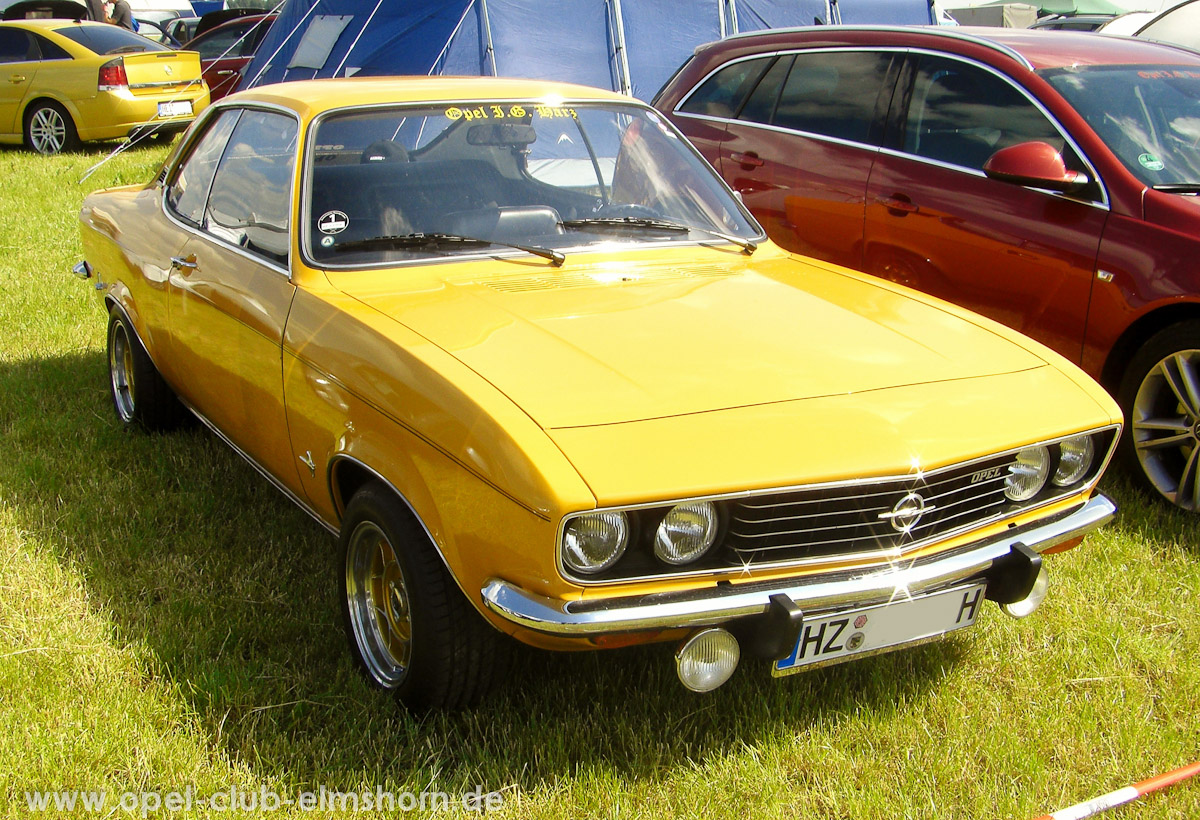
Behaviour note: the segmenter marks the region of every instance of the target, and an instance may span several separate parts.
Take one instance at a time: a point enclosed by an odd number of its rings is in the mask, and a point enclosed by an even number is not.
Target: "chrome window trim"
[[[312,119],[304,139],[300,209],[301,227],[299,250],[302,263],[316,270],[341,271],[369,270],[494,259],[530,258],[525,252],[500,246],[487,251],[414,259],[338,265],[314,260],[310,253],[312,235],[309,214],[314,163],[306,161],[315,151],[315,140],[320,124],[329,117],[351,111],[369,111],[379,109],[421,108],[476,103],[487,105],[529,104],[538,100],[529,97],[479,98],[469,100],[460,98],[380,103],[333,108],[322,112]],[[700,162],[711,168],[707,160],[663,113],[641,101],[633,99],[591,99],[565,98],[554,102],[554,106],[599,106],[616,104],[643,110],[655,117],[673,131]],[[705,246],[730,244],[714,237],[699,239],[666,239],[662,241],[610,242],[556,249],[563,253],[608,252],[616,248],[657,248],[679,246]],[[714,169],[713,176],[726,191],[746,220],[760,231],[749,240],[759,244],[768,240],[765,230],[724,179]]]
[[[872,32],[901,34],[911,36],[915,34],[952,39],[970,43],[994,50],[1016,61],[1029,70],[1034,71],[1034,65],[1019,52],[1007,45],[979,36],[962,32],[953,27],[929,26],[882,26],[860,25],[838,25],[834,30],[839,34],[845,32]],[[831,36],[831,26],[803,26],[737,33],[727,38],[723,42],[763,35],[798,33],[812,33],[818,36]],[[857,48],[871,48],[869,44],[848,44],[844,47]]]
[[[207,130],[208,120],[227,110],[260,110],[287,115],[297,122],[297,150],[293,162],[300,162],[300,134],[302,122],[298,114],[289,108],[269,103],[251,102],[247,103],[209,106],[201,115],[190,130],[187,140],[170,160],[164,172],[160,171],[156,178],[161,188],[158,198],[160,209],[169,221],[190,234],[215,244],[218,248],[231,251],[291,280],[290,264],[284,265],[244,249],[182,219],[166,203],[167,192],[178,170],[187,159],[203,132]],[[289,212],[294,219],[295,213],[295,193],[293,185],[292,201],[289,205]],[[289,257],[293,250],[294,230],[289,228]],[[296,169],[294,165],[292,175],[293,183],[296,177]]]
[[[893,561],[936,542],[950,539],[979,528],[1027,514],[1070,497],[1093,491],[1112,460],[1121,431],[1122,424],[1111,424],[1022,445],[926,471],[918,471],[917,476],[931,476],[1012,455],[1029,447],[1051,446],[1081,435],[1099,435],[1114,430],[1113,439],[1092,480],[1086,484],[1063,490],[1019,509],[994,515],[905,545],[898,549],[884,549],[817,557],[755,563],[740,570],[736,567],[699,569],[598,580],[570,573],[561,554],[567,522],[581,515],[604,512],[628,512],[646,509],[668,508],[683,503],[702,501],[718,502],[739,501],[777,494],[857,487],[867,488],[882,483],[913,480],[913,473],[778,487],[625,505],[571,511],[564,514],[558,524],[555,546],[556,567],[561,577],[570,583],[585,587],[612,586],[641,582],[678,580],[684,578],[745,575],[746,573],[791,568],[817,568],[850,560],[878,565]]]
[[[702,85],[716,73],[734,64],[748,60],[812,52],[873,51],[940,57],[958,61],[986,70],[1011,86],[1039,110],[1081,159],[1100,189],[1100,200],[1085,199],[1045,189],[1029,188],[1053,197],[1110,211],[1111,203],[1107,186],[1094,164],[1059,120],[1035,97],[1010,77],[987,64],[966,56],[920,47],[873,46],[869,45],[855,46],[838,45],[806,48],[782,48],[778,50],[743,56],[719,65],[697,82],[672,110],[671,115],[718,123],[733,124],[772,131],[777,133],[802,135],[806,138],[867,150],[917,161],[986,178],[986,174],[980,170],[941,161],[882,145],[853,141],[798,129],[786,128],[756,121],[689,113],[679,110]]]

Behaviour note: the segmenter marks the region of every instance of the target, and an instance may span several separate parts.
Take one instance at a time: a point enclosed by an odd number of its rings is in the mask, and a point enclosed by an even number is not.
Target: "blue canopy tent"
[[[617,90],[648,100],[698,45],[744,31],[831,22],[932,23],[929,0],[441,0],[284,0],[274,25],[246,70],[244,88],[287,80],[360,75],[489,75],[555,79]]]

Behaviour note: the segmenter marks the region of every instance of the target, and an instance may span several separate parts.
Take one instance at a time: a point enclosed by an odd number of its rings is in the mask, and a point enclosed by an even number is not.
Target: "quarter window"
[[[753,91],[739,115],[739,119],[762,123],[770,123],[783,84],[787,76],[793,57],[785,56],[776,60]]]
[[[743,100],[766,69],[772,58],[766,57],[749,60],[745,60],[723,67],[702,84],[679,108],[680,112],[723,118],[734,117]]]
[[[975,66],[944,58],[922,57],[917,67],[911,103],[904,135],[904,149],[915,155],[980,171],[988,158],[999,149],[1029,141],[1044,141],[1061,153],[1066,146],[1061,134],[1044,114],[1023,94],[1001,77]],[[1069,167],[1079,164],[1064,155]]]

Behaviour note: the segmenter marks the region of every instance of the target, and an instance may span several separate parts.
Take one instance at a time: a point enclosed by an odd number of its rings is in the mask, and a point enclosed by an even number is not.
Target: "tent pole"
[[[486,0],[479,0],[481,14],[485,36],[486,46],[486,55],[490,61],[493,76],[499,76],[497,70],[495,54],[489,17],[487,9]]]
[[[620,0],[610,0],[614,13],[616,29],[616,47],[619,60],[618,64],[619,72],[620,91],[625,94],[632,95],[632,84],[627,56],[626,41]]]

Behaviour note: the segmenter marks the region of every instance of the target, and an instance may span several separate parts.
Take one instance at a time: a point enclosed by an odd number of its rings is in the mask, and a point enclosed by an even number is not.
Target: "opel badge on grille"
[[[900,533],[907,534],[915,527],[926,513],[935,509],[934,505],[928,504],[921,495],[915,492],[910,492],[900,499],[889,512],[879,514],[878,518],[889,521],[894,529]]]

